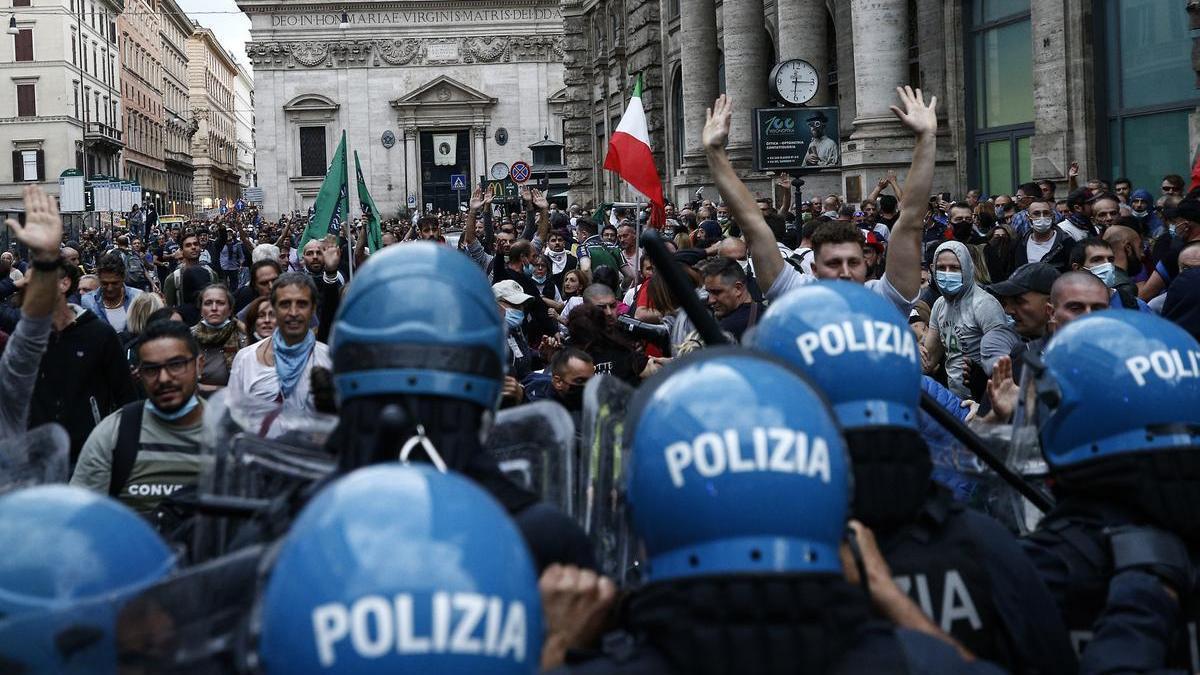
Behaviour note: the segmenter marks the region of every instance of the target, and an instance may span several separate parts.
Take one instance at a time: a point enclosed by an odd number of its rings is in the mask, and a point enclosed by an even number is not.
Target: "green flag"
[[[346,156],[346,134],[343,130],[340,142],[313,207],[313,212],[300,242],[301,254],[308,241],[315,239],[321,239],[330,234],[340,237],[342,226],[347,219],[349,207]]]
[[[354,151],[358,196],[363,214],[367,217],[366,242],[366,248],[370,253],[374,253],[382,249],[382,236],[380,218],[375,204],[370,195],[361,170],[358,153]]]

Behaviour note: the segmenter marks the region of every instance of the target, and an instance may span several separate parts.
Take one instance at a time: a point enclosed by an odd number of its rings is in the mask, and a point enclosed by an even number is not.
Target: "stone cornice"
[[[549,36],[510,36],[374,39],[325,41],[260,41],[247,43],[246,51],[255,69],[328,68],[539,62],[561,62],[565,55],[562,35]]]
[[[408,2],[383,2],[368,0],[344,3],[332,3],[323,1],[307,2],[300,0],[238,0],[237,5],[247,15],[259,14],[292,13],[376,11],[390,11],[413,10],[413,5]],[[478,0],[433,0],[420,3],[420,9],[425,10],[454,9],[473,9],[478,7]],[[559,3],[553,0],[504,0],[503,7],[510,8],[557,7]]]

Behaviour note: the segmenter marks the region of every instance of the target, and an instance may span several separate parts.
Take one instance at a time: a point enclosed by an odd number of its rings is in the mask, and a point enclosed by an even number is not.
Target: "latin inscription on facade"
[[[475,23],[498,25],[517,25],[532,22],[561,21],[561,11],[557,8],[505,8],[499,9],[424,10],[381,12],[353,12],[348,14],[349,22],[354,27],[455,24]],[[338,27],[341,21],[340,14],[335,13],[319,14],[294,14],[272,15],[271,28]]]

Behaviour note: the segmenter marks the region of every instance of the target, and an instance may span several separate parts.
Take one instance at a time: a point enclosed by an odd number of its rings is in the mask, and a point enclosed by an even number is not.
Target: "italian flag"
[[[661,182],[656,170],[650,145],[644,108],[642,102],[643,80],[640,73],[631,100],[616,130],[611,137],[609,149],[604,165],[605,169],[616,173],[650,201],[653,206],[651,224],[661,226],[665,220],[664,199]]]

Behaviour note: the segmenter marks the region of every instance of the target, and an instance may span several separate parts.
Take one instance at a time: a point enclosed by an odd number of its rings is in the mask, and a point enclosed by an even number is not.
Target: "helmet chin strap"
[[[410,437],[402,447],[399,456],[399,462],[407,464],[409,461],[409,456],[414,448],[420,446],[433,465],[442,473],[447,473],[448,469],[443,459],[426,435],[423,425],[419,424],[416,427],[417,435]]]

